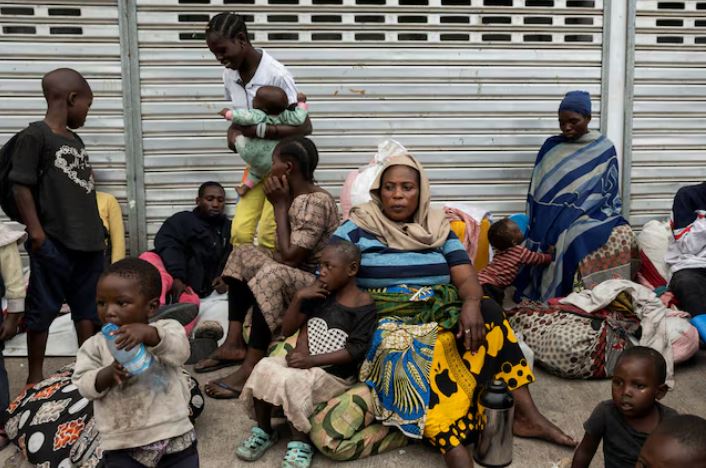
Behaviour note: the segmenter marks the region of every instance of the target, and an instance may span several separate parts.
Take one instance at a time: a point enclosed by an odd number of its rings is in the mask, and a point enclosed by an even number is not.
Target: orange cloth
[[[480,230],[477,243],[476,255],[472,260],[474,268],[479,271],[489,264],[490,248],[488,238],[488,231],[490,227],[490,221],[485,217],[480,224]],[[463,221],[453,221],[450,223],[452,231],[461,239],[464,239],[466,226]]]

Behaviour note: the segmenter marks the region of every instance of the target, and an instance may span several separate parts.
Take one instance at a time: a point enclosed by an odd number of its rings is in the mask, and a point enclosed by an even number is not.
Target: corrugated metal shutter
[[[0,5],[0,46],[3,50],[0,65],[0,142],[4,142],[30,122],[43,119],[46,107],[41,88],[41,77],[47,72],[60,67],[74,68],[88,79],[94,94],[94,101],[85,126],[79,132],[87,147],[90,159],[95,169],[98,189],[114,193],[122,204],[126,200],[124,147],[120,50],[117,1],[106,0],[47,2],[24,0]]]
[[[637,4],[632,171],[631,223],[642,225],[648,220],[669,215],[674,195],[679,186],[701,182],[706,179],[706,135],[704,128],[706,91],[704,69],[706,65],[706,1],[687,0],[681,1],[638,0]]]
[[[197,184],[212,178],[232,188],[240,179],[242,164],[238,156],[225,152],[225,123],[214,114],[223,106],[222,70],[205,46],[203,31],[210,15],[232,9],[246,16],[254,44],[265,49],[290,68],[301,90],[309,96],[315,140],[322,153],[317,177],[336,196],[347,172],[369,161],[379,140],[392,137],[409,147],[429,169],[435,201],[468,200],[499,213],[523,210],[527,183],[537,149],[546,137],[557,132],[556,111],[562,93],[575,88],[590,90],[600,107],[603,0],[137,0],[148,230],[150,241],[164,218],[178,210],[192,207]]]

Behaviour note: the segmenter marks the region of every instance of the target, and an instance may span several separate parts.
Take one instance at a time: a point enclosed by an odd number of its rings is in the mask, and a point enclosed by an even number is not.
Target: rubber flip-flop
[[[220,395],[212,395],[207,392],[205,388],[203,393],[209,397],[215,399],[235,399],[239,397],[242,391],[243,390],[236,389],[222,382],[218,381],[209,382],[209,384],[219,387],[224,390],[231,392],[230,396]]]
[[[212,339],[217,341],[221,339],[224,335],[224,331],[222,327],[219,322],[212,320],[203,320],[205,321],[200,321],[194,330],[193,334],[194,338],[205,338]]]
[[[238,365],[244,360],[233,360],[213,358],[208,358],[216,362],[216,364],[210,366],[200,367],[194,367],[194,373],[207,373],[215,371],[221,369]]]
[[[217,349],[218,345],[216,340],[208,338],[198,338],[198,337],[189,340],[191,352],[189,357],[186,362],[187,365],[193,365],[211,356]]]

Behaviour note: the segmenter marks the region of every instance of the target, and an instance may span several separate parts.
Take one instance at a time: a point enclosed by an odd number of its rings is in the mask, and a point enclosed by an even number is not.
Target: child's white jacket
[[[182,435],[192,429],[188,408],[190,395],[188,377],[182,370],[183,363],[188,359],[190,348],[183,326],[174,320],[159,320],[150,324],[157,329],[160,339],[157,346],[148,349],[157,360],[145,374],[131,378],[125,383],[103,392],[97,392],[95,386],[97,374],[103,368],[112,364],[114,360],[104,336],[99,332],[84,343],[79,350],[72,380],[83,397],[94,400],[94,416],[101,439],[101,446],[105,451],[139,447],[158,441]]]
[[[4,223],[0,223],[0,274],[5,285],[5,297],[7,301],[7,311],[10,313],[20,313],[24,312],[26,293],[26,285],[24,279],[20,254],[18,249],[18,245],[24,242],[28,235],[23,231],[12,230]]]
[[[665,261],[670,268],[672,274],[685,269],[697,269],[706,268],[706,211],[701,210],[697,210],[694,222],[683,228],[673,230],[673,237],[670,241],[665,257]]]

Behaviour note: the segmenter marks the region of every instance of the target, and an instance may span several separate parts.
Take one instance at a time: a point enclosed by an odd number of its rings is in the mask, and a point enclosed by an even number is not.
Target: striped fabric
[[[545,265],[551,263],[552,259],[552,255],[537,252],[533,252],[520,245],[517,245],[500,252],[496,252],[492,262],[479,273],[479,280],[480,284],[488,284],[502,288],[509,286],[514,280],[521,266],[525,264],[532,265]]]
[[[352,242],[360,248],[362,254],[361,267],[358,277],[358,285],[362,288],[383,288],[388,286],[405,284],[411,286],[430,286],[450,283],[450,268],[457,265],[471,263],[467,253],[457,236],[451,231],[442,248],[422,251],[402,251],[390,248],[375,237],[349,220],[339,227],[333,236]]]
[[[616,151],[611,141],[593,129],[573,142],[560,135],[548,138],[539,151],[532,175],[528,199],[529,228],[526,245],[531,251],[544,251],[550,244],[556,247],[555,260],[547,267],[529,266],[522,268],[516,281],[517,291],[516,300],[522,297],[545,301],[551,298],[565,296],[572,291],[573,280],[579,264],[587,255],[603,246],[607,241],[614,228],[628,223],[621,215],[622,204],[619,192],[619,171]]]

